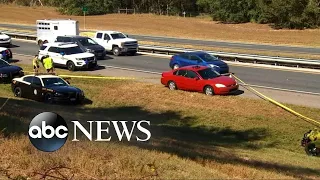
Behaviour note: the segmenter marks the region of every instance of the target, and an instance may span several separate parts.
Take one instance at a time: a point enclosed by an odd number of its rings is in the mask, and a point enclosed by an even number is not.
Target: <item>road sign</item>
[[[87,12],[88,11],[87,7],[83,7],[82,10],[83,12]]]

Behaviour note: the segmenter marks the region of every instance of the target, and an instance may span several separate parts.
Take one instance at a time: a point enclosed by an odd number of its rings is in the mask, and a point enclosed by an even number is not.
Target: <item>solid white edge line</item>
[[[293,90],[280,88],[270,87],[258,85],[246,84],[239,83],[239,85],[246,86],[261,88],[266,89],[276,90],[283,91],[298,93],[313,95],[317,95],[320,96],[320,93],[310,92],[307,91]]]
[[[294,68],[293,67],[277,66],[261,64],[246,63],[227,61],[223,61],[227,63],[227,64],[234,65],[244,67],[259,67],[267,69],[275,70],[279,69],[282,70],[292,70],[292,72],[304,72],[319,73],[320,75],[320,70],[312,69]],[[138,54],[147,55],[151,56],[169,58],[173,56],[173,55],[158,54],[154,53],[142,52],[138,52]],[[35,42],[32,40],[26,40],[16,39],[15,40],[20,41],[31,42]]]
[[[266,89],[276,90],[283,91],[298,93],[313,95],[320,95],[320,93],[311,92],[296,90],[285,89],[281,88],[271,87],[257,85],[249,84],[240,84],[238,85],[249,86],[256,87]],[[138,72],[153,74],[161,75],[163,73],[157,72],[143,70],[139,70],[137,69],[127,68],[114,66],[110,66],[102,65],[103,67],[108,68],[118,69],[131,71]],[[16,54],[17,55],[28,57],[33,57],[32,55]]]

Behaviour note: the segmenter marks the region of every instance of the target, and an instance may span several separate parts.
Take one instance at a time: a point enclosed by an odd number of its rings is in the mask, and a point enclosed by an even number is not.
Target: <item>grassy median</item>
[[[0,112],[0,129],[1,133],[0,146],[0,177],[21,178],[31,177],[38,178],[48,171],[48,175],[62,177],[56,172],[48,170],[58,167],[59,172],[69,179],[73,174],[75,179],[84,178],[110,179],[119,178],[151,179],[155,178],[162,179],[177,178],[181,179],[228,178],[274,179],[297,178],[320,178],[320,159],[307,156],[300,145],[300,141],[304,133],[313,126],[277,107],[265,101],[249,99],[236,96],[220,96],[208,97],[203,94],[179,91],[170,91],[161,85],[138,82],[131,80],[98,80],[73,78],[69,80],[72,85],[82,88],[88,99],[84,106],[48,105],[38,102],[14,98],[10,89],[10,85],[0,84],[0,108],[8,98],[10,98]],[[43,153],[35,149],[30,143],[27,136],[27,130],[29,123],[34,116],[45,111],[51,111],[56,112],[69,121],[76,119],[81,121],[94,120],[150,120],[152,137],[149,143],[123,143],[111,142],[99,143],[86,140],[75,142],[68,141],[61,149],[53,153]],[[320,113],[320,109],[316,109],[290,105],[294,109],[309,117],[317,119]],[[59,73],[68,73],[64,70],[58,70]]]

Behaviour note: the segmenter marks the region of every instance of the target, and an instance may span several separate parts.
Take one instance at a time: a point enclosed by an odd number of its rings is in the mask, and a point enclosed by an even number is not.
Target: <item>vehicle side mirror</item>
[[[200,79],[199,77],[196,77],[194,78],[196,81]]]
[[[60,52],[60,53],[63,57],[65,54],[64,52]]]
[[[126,37],[129,38],[129,35],[126,34]]]

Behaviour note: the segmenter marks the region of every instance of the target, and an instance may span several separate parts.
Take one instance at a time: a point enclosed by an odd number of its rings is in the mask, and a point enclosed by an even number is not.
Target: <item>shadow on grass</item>
[[[196,117],[184,116],[180,113],[175,111],[153,112],[146,110],[138,106],[126,106],[99,108],[85,108],[81,106],[70,106],[48,105],[32,101],[22,100],[10,99],[0,112],[0,130],[4,129],[7,135],[22,134],[27,134],[27,128],[32,118],[42,112],[55,112],[61,115],[68,123],[70,134],[73,134],[70,124],[70,120],[78,120],[88,130],[88,120],[124,120],[128,121],[139,120],[151,120],[151,127],[147,128],[151,131],[152,136],[150,142],[138,143],[133,141],[124,143],[129,146],[136,146],[141,148],[174,154],[183,158],[188,158],[201,163],[201,159],[222,163],[226,163],[235,164],[272,171],[299,178],[305,178],[306,175],[315,176],[319,176],[318,170],[307,168],[277,164],[253,160],[246,160],[232,153],[232,148],[242,148],[252,150],[268,147],[273,147],[275,144],[271,142],[265,145],[256,145],[255,142],[262,141],[268,136],[270,136],[269,132],[263,128],[258,129],[236,130],[228,128],[221,128],[201,126],[195,127]],[[110,130],[109,135],[113,137],[113,141],[117,141],[114,130],[110,125]],[[137,136],[143,139],[140,132],[135,127],[133,139]],[[5,98],[0,98],[0,108],[5,101]],[[22,121],[19,117],[23,117]],[[131,128],[129,124],[129,132]],[[225,150],[220,149],[225,148]]]

